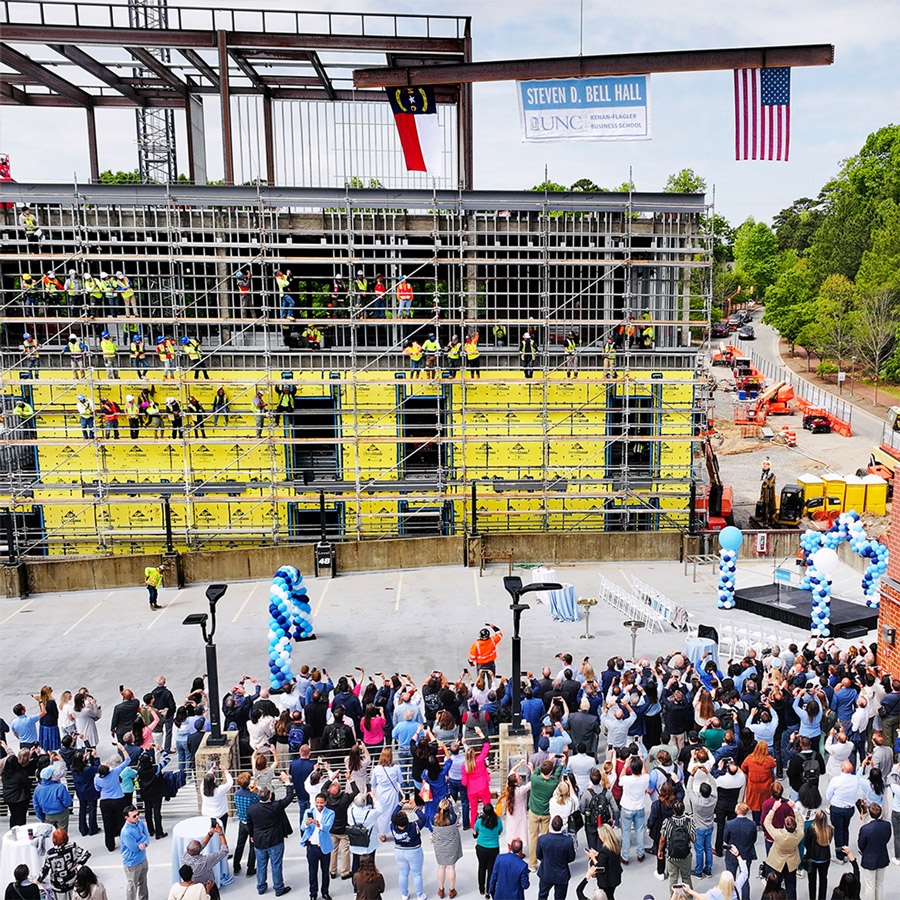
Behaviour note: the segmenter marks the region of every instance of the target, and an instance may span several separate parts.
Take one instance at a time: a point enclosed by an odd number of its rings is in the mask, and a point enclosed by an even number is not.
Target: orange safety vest
[[[413,287],[407,282],[399,282],[396,287],[396,294],[399,300],[413,300]]]
[[[502,638],[502,632],[496,632],[487,640],[477,640],[471,645],[469,656],[470,661],[477,666],[487,663],[495,661],[497,657],[496,647]]]

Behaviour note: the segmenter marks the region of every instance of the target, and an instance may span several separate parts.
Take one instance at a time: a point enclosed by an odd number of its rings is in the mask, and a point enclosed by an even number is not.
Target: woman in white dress
[[[573,839],[577,852],[578,846],[577,834],[568,831],[568,822],[570,814],[578,809],[578,802],[575,792],[567,778],[562,778],[549,802],[549,815],[551,822],[556,815],[561,817],[563,824],[563,832],[569,832]]]
[[[76,727],[76,733],[81,739],[85,747],[95,748],[99,741],[99,737],[96,723],[101,716],[101,708],[92,696],[83,689],[73,697],[72,713]]]
[[[400,766],[394,763],[391,747],[385,747],[382,751],[377,765],[373,767],[371,781],[372,789],[381,807],[381,812],[377,821],[378,834],[381,841],[386,841],[387,837],[391,832],[391,818],[393,813],[400,801],[402,778]]]

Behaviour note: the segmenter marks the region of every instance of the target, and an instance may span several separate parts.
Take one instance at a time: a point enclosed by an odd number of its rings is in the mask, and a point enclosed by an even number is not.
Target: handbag
[[[576,833],[584,827],[584,817],[580,810],[577,809],[569,814],[567,821],[567,831],[570,833]]]

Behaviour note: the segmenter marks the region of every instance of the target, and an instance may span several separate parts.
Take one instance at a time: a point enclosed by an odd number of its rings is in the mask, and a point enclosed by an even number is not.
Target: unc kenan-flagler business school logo
[[[424,113],[428,112],[428,99],[427,94],[424,88],[402,87],[396,90],[394,96],[397,105],[404,113]]]

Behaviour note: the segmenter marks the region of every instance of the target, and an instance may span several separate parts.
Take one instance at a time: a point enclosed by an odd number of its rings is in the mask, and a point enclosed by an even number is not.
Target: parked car
[[[712,325],[710,334],[712,338],[723,338],[728,337],[731,330],[726,322],[720,321]]]
[[[739,328],[737,335],[741,340],[755,340],[755,333],[752,325],[746,324]]]

